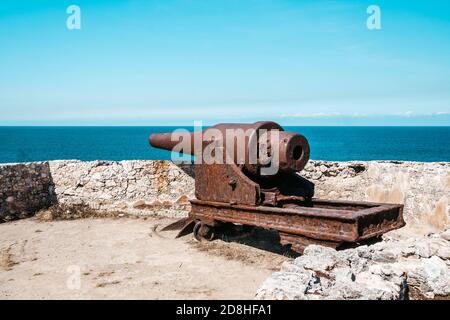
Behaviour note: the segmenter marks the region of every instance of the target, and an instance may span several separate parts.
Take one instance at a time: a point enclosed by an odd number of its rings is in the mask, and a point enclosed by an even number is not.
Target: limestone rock
[[[445,240],[450,241],[450,228],[448,229],[441,234],[441,237]]]
[[[303,255],[291,262],[286,262],[281,269],[264,282],[255,295],[257,299],[371,299],[393,300],[404,299],[446,297],[450,296],[450,267],[448,263],[448,245],[446,240],[430,238],[411,238],[400,240],[391,239],[371,245],[339,251],[329,248],[313,245],[307,247]]]
[[[411,266],[408,272],[408,284],[419,292],[422,295],[427,298],[433,298],[436,296],[445,296],[450,295],[450,270],[446,263],[440,258],[436,256],[433,256],[427,259],[423,259],[418,263],[413,266]]]

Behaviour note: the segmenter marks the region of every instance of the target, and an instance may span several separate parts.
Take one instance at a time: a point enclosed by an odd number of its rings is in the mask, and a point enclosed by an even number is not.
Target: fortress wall
[[[194,197],[193,166],[178,166],[169,161],[96,161],[86,162],[72,160],[17,164],[0,164],[0,219],[6,221],[31,215],[37,210],[58,203],[73,205],[87,205],[96,210],[112,211],[138,215],[158,214],[163,216],[180,217],[187,215],[190,208],[188,200]],[[301,175],[315,183],[316,197],[330,199],[363,200],[379,202],[405,203],[405,219],[409,227],[420,233],[425,233],[431,230],[442,230],[450,224],[450,163],[434,163],[379,161],[338,162],[310,161]]]
[[[54,185],[52,179],[48,162],[34,162],[36,163],[13,164],[0,164],[0,221],[6,221],[19,218],[24,218],[34,214],[35,211],[50,206],[55,200]]]

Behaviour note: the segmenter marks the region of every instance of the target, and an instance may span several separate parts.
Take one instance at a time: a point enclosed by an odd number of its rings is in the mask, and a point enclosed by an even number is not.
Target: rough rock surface
[[[194,197],[194,180],[189,175],[192,169],[188,166],[184,171],[170,161],[95,161],[91,162],[71,161],[50,161],[50,167],[54,183],[57,202],[65,204],[85,204],[94,209],[116,211],[139,215],[157,214],[170,217],[181,217],[186,215],[190,208],[189,199]]]
[[[256,294],[256,299],[381,299],[386,300],[409,299],[425,299],[446,298],[450,297],[450,241],[446,239],[448,232],[441,234],[433,234],[425,238],[411,238],[400,240],[389,237],[385,237],[384,241],[368,246],[361,246],[354,249],[339,251],[325,247],[313,245],[306,248],[303,255],[291,262],[285,262],[280,271],[275,273],[263,283]]]
[[[36,163],[16,164],[0,165],[0,221],[8,221],[17,218],[25,218],[33,214],[38,210],[49,206],[55,201],[54,184],[50,172],[49,164],[46,162],[34,162]]]

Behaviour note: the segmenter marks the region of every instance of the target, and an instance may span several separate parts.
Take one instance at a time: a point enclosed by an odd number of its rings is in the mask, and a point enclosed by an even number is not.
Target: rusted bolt
[[[237,183],[235,179],[230,179],[232,180],[229,180],[228,184],[230,185],[233,191],[235,190]]]

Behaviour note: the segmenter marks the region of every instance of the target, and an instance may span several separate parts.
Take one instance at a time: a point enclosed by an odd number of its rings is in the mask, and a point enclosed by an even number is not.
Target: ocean
[[[170,159],[170,152],[150,147],[148,143],[149,134],[159,132],[169,132],[179,127],[105,127],[0,127],[0,163],[23,162],[65,159],[94,160],[133,160],[138,159],[161,160]],[[364,160],[394,160],[434,162],[450,162],[450,127],[284,127],[288,131],[293,131],[301,133],[307,137],[311,146],[311,159],[337,161]]]

